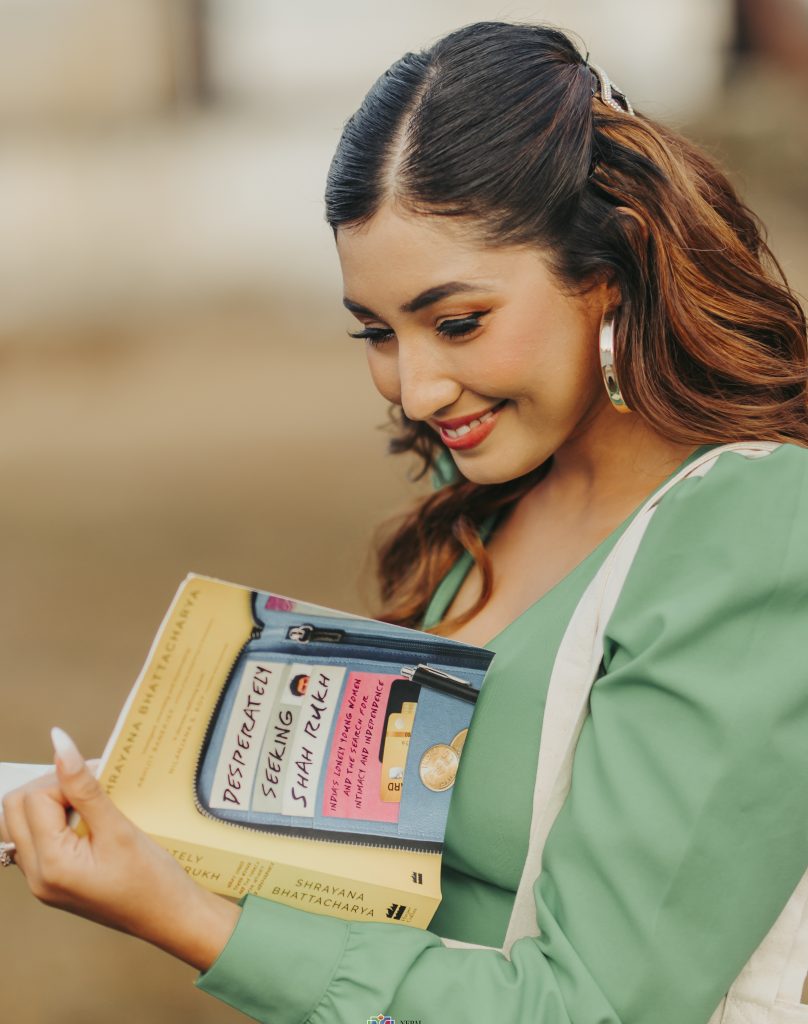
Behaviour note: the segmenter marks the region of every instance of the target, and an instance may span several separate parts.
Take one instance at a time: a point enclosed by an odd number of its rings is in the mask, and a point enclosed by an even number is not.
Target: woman
[[[8,798],[4,831],[17,843],[17,862],[38,898],[147,939],[203,970],[199,985],[262,1021],[361,1021],[382,1011],[399,1020],[702,1024],[776,918],[808,863],[804,786],[808,773],[808,671],[803,649],[808,578],[808,446],[806,324],[796,299],[774,273],[754,218],[711,162],[685,140],[633,111],[627,99],[559,33],[542,27],[486,23],[459,30],[422,54],[405,56],[380,79],[346,127],[329,174],[326,201],[345,281],[345,304],[357,316],[375,386],[401,413],[402,430],[393,450],[415,450],[436,472],[438,487],[399,527],[380,553],[384,617],[492,647],[497,652],[465,748],[447,830],[442,903],[430,931],[327,919],[251,897],[240,908],[197,888],[168,856],[123,819],[99,788],[66,735],[55,731],[57,778]],[[534,901],[542,935],[516,941],[509,956],[461,945],[501,946],[525,858],[544,701],[555,652],[578,599],[643,502],[680,468],[721,443],[748,439],[784,442],[763,459],[723,452],[707,476],[684,480],[663,496],[605,632],[603,669],[577,749],[572,786],[547,842]],[[67,805],[81,812],[91,836],[80,840],[64,826]]]

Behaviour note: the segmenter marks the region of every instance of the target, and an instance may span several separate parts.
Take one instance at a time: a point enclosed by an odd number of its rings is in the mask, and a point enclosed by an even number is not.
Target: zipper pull
[[[302,624],[298,626],[292,626],[287,630],[286,639],[296,642],[306,644],[311,642],[340,643],[344,638],[345,634],[344,630],[316,627],[311,624]]]

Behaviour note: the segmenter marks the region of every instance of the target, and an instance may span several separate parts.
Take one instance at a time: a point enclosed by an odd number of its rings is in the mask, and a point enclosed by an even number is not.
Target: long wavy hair
[[[579,291],[595,280],[613,279],[622,295],[615,341],[615,364],[625,402],[654,430],[674,443],[695,445],[755,438],[808,445],[808,356],[805,316],[763,238],[760,224],[713,161],[689,141],[647,117],[614,109],[599,98],[595,74],[565,34],[544,26],[488,22],[462,27],[423,52],[406,54],[378,79],[346,125],[328,173],[325,216],[334,230],[368,221],[384,202],[393,201],[406,212],[467,219],[492,245],[533,245],[542,249],[562,285]],[[483,584],[476,604],[441,628],[454,628],[474,616],[490,597],[493,580],[480,529],[492,515],[506,513],[548,470],[551,459],[526,477],[496,485],[478,485],[460,478],[438,489],[394,525],[377,553],[384,619],[405,625],[420,626],[432,592],[464,549],[481,568]],[[445,449],[435,432],[424,423],[410,421],[397,409],[399,429],[390,446],[393,452],[415,452],[428,472]]]

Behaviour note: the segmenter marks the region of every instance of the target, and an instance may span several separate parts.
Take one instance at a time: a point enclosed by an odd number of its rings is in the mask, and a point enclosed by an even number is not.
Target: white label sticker
[[[253,810],[268,813],[283,813],[283,787],[290,770],[291,756],[296,726],[299,719],[299,702],[278,701],[272,712],[260,756],[252,804]]]
[[[346,669],[343,665],[292,665],[290,677],[292,681],[298,680],[298,688],[303,694],[303,700],[299,709],[293,741],[285,774],[283,792],[283,814],[313,818],[318,784],[328,749],[328,740],[335,709],[339,703]]]
[[[258,763],[271,710],[289,667],[287,663],[275,663],[257,659],[250,659],[245,662],[218,759],[209,804],[213,808],[249,811]]]

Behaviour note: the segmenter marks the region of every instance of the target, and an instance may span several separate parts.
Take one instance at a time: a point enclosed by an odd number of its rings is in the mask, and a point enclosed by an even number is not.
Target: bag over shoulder
[[[516,940],[539,934],[533,897],[533,888],[539,877],[545,842],[570,789],[576,745],[589,710],[589,696],[603,659],[604,633],[640,544],[662,497],[683,478],[706,475],[723,452],[735,451],[750,459],[765,457],[781,446],[778,442],[750,441],[717,446],[681,469],[641,507],[587,588],[572,615],[557,652],[551,676],[543,720],[528,852],[502,950],[506,957]],[[776,921],[750,958],[711,1017],[709,1024],[808,1024],[808,1005],[799,1003],[808,967],[808,870]],[[444,946],[467,948],[491,948],[445,939]]]

